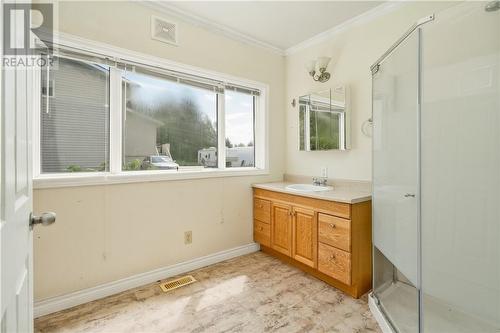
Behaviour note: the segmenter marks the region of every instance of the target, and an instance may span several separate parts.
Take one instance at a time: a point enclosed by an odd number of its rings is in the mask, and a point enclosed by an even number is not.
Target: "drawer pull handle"
[[[263,231],[263,227],[260,227],[259,230],[262,231]]]
[[[334,254],[332,254],[329,259],[331,261],[335,261],[336,257]]]
[[[337,225],[333,224],[328,225],[332,228],[336,228],[336,226]]]

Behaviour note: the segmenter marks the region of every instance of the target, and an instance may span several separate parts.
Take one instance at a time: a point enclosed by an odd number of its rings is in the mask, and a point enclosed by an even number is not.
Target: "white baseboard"
[[[371,295],[373,294],[371,292],[369,295],[369,306],[370,310],[380,327],[383,333],[395,333],[385,318],[378,306],[377,306],[375,298]]]
[[[233,258],[254,252],[259,251],[260,247],[258,243],[251,243],[246,245],[230,249],[187,261],[129,277],[90,288],[63,295],[40,300],[35,302],[34,307],[34,316],[35,318],[79,305],[88,302],[109,296],[121,292],[173,276],[187,272],[210,265]]]

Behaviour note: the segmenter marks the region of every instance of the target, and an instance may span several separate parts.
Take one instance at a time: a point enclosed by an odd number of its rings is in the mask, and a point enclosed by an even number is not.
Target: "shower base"
[[[417,292],[415,288],[404,283],[396,282],[378,294],[378,298],[383,305],[383,311],[377,306],[374,298],[370,295],[370,308],[384,333],[389,333],[394,332],[382,313],[391,314],[388,315],[391,322],[397,325],[398,332],[403,333],[414,333],[418,332],[418,325]],[[473,316],[464,313],[455,309],[431,296],[424,295],[424,319],[423,321],[425,333],[469,333],[473,332],[490,333],[499,333],[500,327],[496,327]]]

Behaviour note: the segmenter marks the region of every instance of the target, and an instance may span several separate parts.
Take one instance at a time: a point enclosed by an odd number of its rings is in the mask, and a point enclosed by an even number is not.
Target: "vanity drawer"
[[[271,205],[270,201],[257,198],[254,198],[254,219],[256,219],[262,222],[270,224],[271,210]]]
[[[352,284],[351,283],[351,257],[350,253],[340,250],[328,245],[319,242],[318,247],[318,270],[348,285]]]
[[[318,216],[318,241],[324,243],[351,253],[351,221],[349,220],[325,214],[319,213]]]
[[[254,220],[254,241],[255,241],[265,246],[270,246],[270,224],[264,223],[257,220]]]

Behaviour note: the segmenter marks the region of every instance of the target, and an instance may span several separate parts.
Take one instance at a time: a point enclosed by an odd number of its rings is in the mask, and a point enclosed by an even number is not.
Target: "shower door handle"
[[[403,196],[406,198],[410,198],[409,197],[415,198],[417,196],[415,194],[407,193]]]

